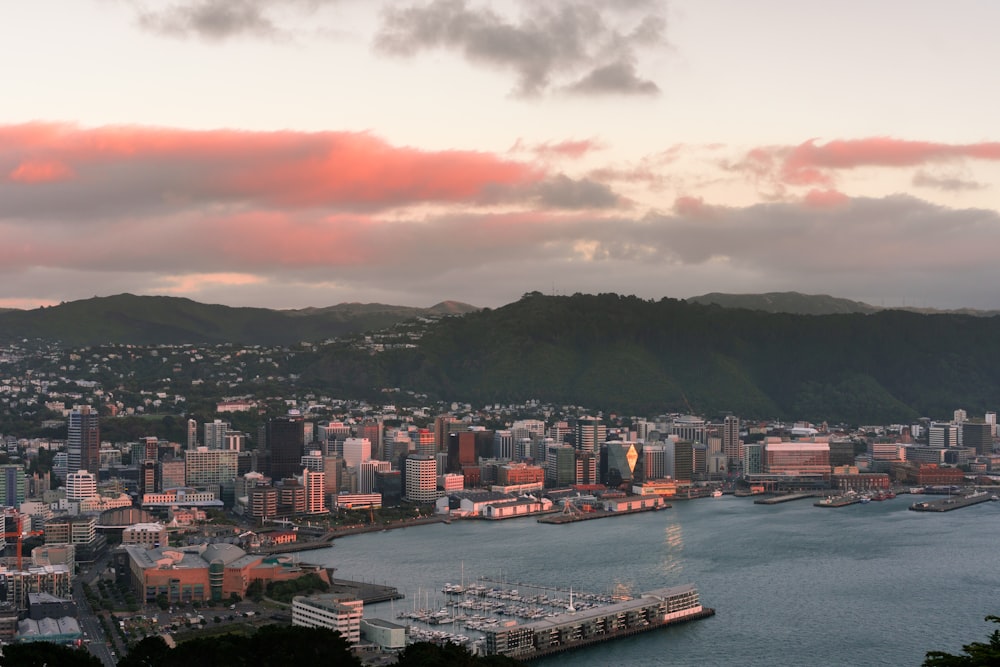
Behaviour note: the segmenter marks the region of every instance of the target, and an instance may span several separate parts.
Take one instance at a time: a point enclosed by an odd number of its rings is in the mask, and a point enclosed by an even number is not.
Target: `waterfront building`
[[[382,507],[382,496],[378,493],[367,494],[345,493],[341,493],[334,497],[335,506],[339,509],[377,509]]]
[[[512,623],[486,631],[486,653],[490,655],[504,655],[515,659],[526,660],[590,644],[627,636],[669,624],[711,615],[712,611],[703,609],[695,586],[691,584],[647,592],[636,598],[581,610],[571,610],[559,615],[524,624]]]
[[[666,450],[664,445],[660,444],[645,444],[642,449],[644,479],[648,480],[661,479],[667,477],[667,471]]]
[[[353,646],[359,644],[361,637],[361,622],[363,614],[363,601],[341,594],[320,594],[322,595],[294,596],[292,606],[292,625],[317,628],[327,628],[336,631]]]
[[[544,469],[538,466],[521,463],[512,463],[499,466],[497,472],[497,485],[502,486],[533,484],[538,484],[540,485],[544,483]]]
[[[383,650],[392,651],[403,650],[406,645],[406,628],[386,620],[375,618],[362,618],[360,624],[361,636],[367,641]]]
[[[604,442],[600,448],[601,457],[600,466],[601,482],[610,486],[616,487],[623,483],[631,484],[636,478],[637,464],[640,460],[640,454],[636,447],[635,443],[619,441]]]
[[[694,479],[695,471],[695,461],[694,442],[687,440],[679,440],[673,443],[673,460],[674,464],[672,477],[679,481],[689,483]]]
[[[423,456],[411,456],[406,458],[405,499],[414,503],[432,503],[438,498],[437,485],[437,463],[433,457]]]
[[[587,451],[574,451],[574,464],[575,472],[573,484],[578,486],[582,485],[587,486],[598,484],[598,479],[599,457],[596,453]]]
[[[69,414],[67,426],[67,445],[68,471],[73,472],[84,470],[97,474],[100,467],[100,442],[99,419],[97,412],[89,406],[81,406],[78,410],[74,410]]]
[[[302,485],[304,489],[305,501],[305,514],[323,514],[328,512],[325,501],[326,494],[325,487],[325,473],[321,471],[312,471],[305,467],[302,476]]]
[[[829,444],[825,441],[813,441],[805,440],[783,441],[775,437],[769,437],[765,443],[765,472],[772,475],[778,474],[795,476],[806,475],[821,475],[828,479],[831,472],[829,457]]]
[[[763,474],[764,470],[763,445],[759,443],[752,443],[743,445],[743,471],[745,475],[756,475]]]
[[[438,488],[445,493],[464,489],[464,484],[465,478],[463,474],[451,473],[446,473],[438,477]]]

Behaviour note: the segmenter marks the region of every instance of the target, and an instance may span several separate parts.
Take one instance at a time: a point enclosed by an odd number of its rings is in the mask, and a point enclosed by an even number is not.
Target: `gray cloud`
[[[620,5],[594,0],[584,0],[523,4],[524,14],[516,23],[486,7],[471,6],[466,0],[434,0],[401,8],[390,8],[383,14],[383,23],[375,41],[377,50],[399,56],[411,56],[423,50],[439,48],[460,52],[471,62],[514,71],[518,78],[516,94],[530,96],[558,89],[590,94],[633,93],[653,94],[660,90],[655,83],[639,76],[634,65],[639,48],[654,46],[663,43],[666,24],[660,3],[637,2]],[[616,25],[621,17],[638,11],[648,12],[629,31]]]
[[[964,179],[958,176],[938,176],[925,171],[918,171],[913,177],[912,181],[913,185],[920,187],[928,187],[953,192],[980,190],[986,187],[986,185],[975,181]]]
[[[611,188],[604,184],[588,179],[575,180],[561,174],[536,185],[535,187],[539,202],[546,207],[566,209],[590,209],[611,208],[620,204],[620,198]]]
[[[287,36],[287,31],[279,19],[281,10],[308,12],[330,0],[184,0],[165,6],[159,3],[153,8],[137,0],[132,2],[140,27],[153,32],[174,37],[194,36],[213,41],[220,41],[239,36],[249,36],[261,38],[275,38]]]

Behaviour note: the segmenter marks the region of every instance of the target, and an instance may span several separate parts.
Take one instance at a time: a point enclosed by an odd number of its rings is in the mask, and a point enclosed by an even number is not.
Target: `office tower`
[[[574,432],[574,447],[579,451],[587,451],[597,454],[601,444],[605,441],[607,434],[607,428],[598,417],[580,417],[577,421]]]
[[[449,414],[445,414],[436,416],[434,424],[435,440],[438,451],[446,451],[450,434],[467,430],[467,424],[461,420]]]
[[[269,476],[275,480],[288,478],[292,477],[300,472],[299,464],[304,451],[304,433],[303,418],[299,410],[290,410],[287,416],[270,419],[267,423],[267,433],[266,437],[268,450],[270,454],[270,465]]]
[[[993,445],[990,425],[984,421],[966,421],[961,425],[962,435],[962,446],[968,448],[974,448],[977,454],[981,456],[987,456],[992,454],[992,445]]]
[[[546,484],[551,487],[566,486],[576,483],[576,451],[571,445],[553,445],[546,450]]]
[[[739,428],[740,424],[738,416],[728,415],[724,418],[722,432],[722,453],[726,456],[728,464],[731,469],[736,467],[742,458],[741,445],[739,434]]]
[[[196,449],[198,445],[197,434],[197,421],[194,419],[187,419],[187,449],[191,450]]]
[[[17,508],[26,500],[26,476],[21,465],[15,464],[4,464],[0,466],[0,503],[4,507],[10,507]]]
[[[186,465],[184,460],[169,458],[159,462],[159,484],[156,490],[161,491],[184,487],[187,485],[186,478]]]
[[[559,445],[564,444],[573,432],[566,421],[561,421],[553,424],[548,430],[548,437],[555,441]]]
[[[758,475],[763,474],[763,447],[761,443],[744,444],[743,451],[743,471],[744,475]]]
[[[955,447],[959,445],[958,440],[959,427],[955,424],[935,423],[931,423],[928,430],[928,443],[930,447],[943,448]]]
[[[240,452],[245,451],[247,444],[247,435],[241,431],[226,431],[222,448],[226,450]]]
[[[97,495],[97,479],[95,474],[82,470],[77,472],[72,472],[67,475],[66,484],[66,499],[70,501],[77,501],[92,497]]]
[[[511,430],[499,430],[494,433],[493,456],[499,459],[514,460],[517,458],[514,447],[514,438]]]
[[[70,413],[68,420],[67,447],[69,473],[84,470],[97,474],[100,466],[100,439],[98,414],[89,406],[83,406]]]
[[[317,514],[328,512],[325,502],[326,489],[325,476],[324,472],[311,471],[304,468],[302,476],[302,484],[305,490],[305,512],[309,514]]]
[[[200,447],[196,450],[185,452],[185,473],[187,485],[196,488],[202,488],[218,492],[221,485],[225,482],[233,480],[237,475],[237,451],[211,450],[205,447]]]
[[[997,416],[996,412],[986,412],[984,421],[990,425],[990,432],[992,437],[995,437],[997,434],[996,426],[997,428]]]
[[[321,451],[317,450],[312,450],[302,456],[300,460],[300,467],[308,469],[317,472],[324,472],[324,459]]]
[[[704,419],[690,415],[686,415],[674,418],[671,428],[671,433],[677,436],[681,440],[687,440],[693,442],[700,442],[704,443],[706,438],[706,425]]]
[[[666,456],[665,447],[661,444],[645,444],[642,449],[644,469],[644,480],[655,480],[667,477],[666,464]]]
[[[377,484],[377,473],[391,470],[391,464],[387,461],[382,461],[370,459],[362,462],[358,468],[358,493],[365,494],[375,493]]]
[[[601,482],[609,486],[616,487],[624,482],[629,483],[636,481],[636,470],[640,455],[634,442],[610,441],[603,444],[600,449],[600,468]]]
[[[416,453],[420,455],[433,456],[437,453],[438,449],[436,444],[435,433],[428,429],[419,429],[411,432],[411,439],[415,445]],[[375,455],[373,450],[372,455]]]
[[[433,457],[414,455],[406,458],[406,477],[405,481],[406,497],[408,501],[416,503],[433,503],[437,498],[437,464]]]
[[[693,480],[695,471],[694,448],[694,443],[688,440],[678,440],[674,445],[674,478],[679,481],[690,482]]]
[[[363,461],[371,458],[371,442],[365,438],[347,438],[344,442],[343,458],[347,468],[357,468]]]
[[[226,449],[226,436],[231,427],[230,423],[217,419],[212,422],[206,422],[204,425],[204,436],[203,445],[209,449],[214,450]]]
[[[356,433],[357,437],[366,438],[371,442],[372,448],[372,457],[378,459],[384,459],[388,460],[390,457],[386,456],[384,444],[384,430],[382,422],[368,419],[362,422],[356,429]]]

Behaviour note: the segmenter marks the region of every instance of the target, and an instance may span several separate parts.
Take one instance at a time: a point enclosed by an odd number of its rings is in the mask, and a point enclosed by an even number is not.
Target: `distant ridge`
[[[163,296],[139,296],[128,293],[67,302],[55,306],[30,310],[12,310],[0,312],[0,342],[30,338],[56,340],[74,346],[123,343],[134,344],[171,344],[227,342],[265,344],[290,344],[305,341],[317,341],[384,328],[419,317],[436,317],[474,312],[479,308],[463,303],[448,301],[426,308],[374,304],[346,303],[328,307],[294,310],[236,307],[200,303],[186,298]]]
[[[728,308],[738,308],[775,313],[784,313],[808,315],[855,314],[868,314],[877,312],[882,309],[866,303],[825,295],[810,295],[792,291],[793,292],[774,292],[759,294],[732,294],[715,292],[686,299],[689,303],[696,303],[706,305],[714,304]]]
[[[888,310],[896,310],[924,314],[946,314],[991,317],[1000,314],[999,310],[982,310],[970,308],[950,309],[946,310],[940,309],[901,306],[897,307],[879,307],[867,303],[823,294],[813,295],[792,291],[752,294],[712,293],[686,298],[686,302],[704,305],[716,305],[727,308],[737,308],[767,312],[806,315],[870,314]]]

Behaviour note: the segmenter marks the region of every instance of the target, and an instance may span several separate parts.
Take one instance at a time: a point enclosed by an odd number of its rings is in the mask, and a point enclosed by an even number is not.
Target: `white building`
[[[360,626],[363,613],[363,602],[333,594],[294,597],[292,605],[292,626],[334,629],[351,644],[356,645],[360,643]]]
[[[122,545],[139,545],[151,548],[167,546],[168,542],[167,531],[166,527],[162,524],[158,523],[137,523],[125,528],[122,533]]]
[[[359,466],[358,471],[358,493],[363,494],[376,493],[377,473],[391,470],[391,463],[387,461],[382,461],[371,459],[363,461]]]
[[[366,438],[348,438],[344,440],[343,453],[343,458],[347,467],[358,467],[362,462],[371,458],[372,454],[370,440]]]
[[[435,458],[426,456],[415,456],[406,458],[406,481],[405,496],[410,502],[419,503],[432,503],[438,498],[437,485],[437,463]]]
[[[66,501],[79,501],[97,495],[97,482],[96,475],[81,469],[80,471],[68,474],[66,478]]]

